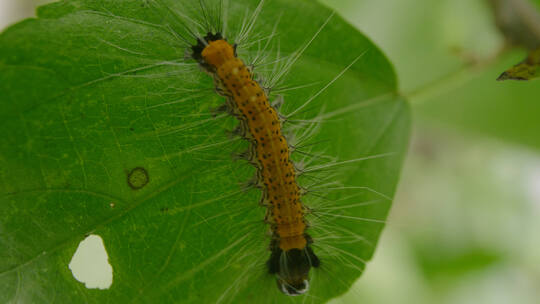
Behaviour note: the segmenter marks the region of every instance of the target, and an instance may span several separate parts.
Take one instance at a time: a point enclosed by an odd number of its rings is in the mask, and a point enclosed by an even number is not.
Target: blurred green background
[[[533,0],[323,0],[327,5],[333,8],[373,40],[384,51],[395,66],[403,95],[408,97],[413,110],[414,131],[410,149],[392,211],[374,259],[368,266],[366,272],[349,293],[332,303],[540,303],[540,82],[495,82],[499,74],[525,57],[528,50],[519,46],[508,47],[507,39],[496,26],[495,12],[511,16],[516,5],[528,4],[527,10],[540,5],[540,1]],[[23,0],[0,0],[0,29],[32,14],[34,7],[47,1]],[[528,31],[516,25],[518,33]]]
[[[540,33],[540,26],[532,29],[523,28],[519,21],[523,19],[515,10],[524,8],[526,14],[538,17],[534,7],[539,1],[515,0],[361,0],[324,0],[326,4],[334,8],[366,34],[384,51],[396,68],[402,93],[409,98],[413,111],[413,135],[408,156],[388,223],[375,256],[364,275],[347,295],[332,303],[540,303],[540,158],[538,152],[540,137],[540,82],[496,82],[496,78],[505,70],[523,59],[528,51],[522,46],[508,46],[507,39],[496,25],[496,15],[517,16],[509,23],[516,33],[523,33],[530,30]],[[540,34],[536,43],[540,44]]]

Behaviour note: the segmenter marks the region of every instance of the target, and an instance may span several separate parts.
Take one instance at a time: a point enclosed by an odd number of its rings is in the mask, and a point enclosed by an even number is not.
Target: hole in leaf
[[[75,279],[85,284],[86,288],[92,288],[107,289],[111,286],[113,278],[112,267],[108,261],[108,257],[102,238],[97,235],[90,235],[81,241],[69,264],[69,267]]]

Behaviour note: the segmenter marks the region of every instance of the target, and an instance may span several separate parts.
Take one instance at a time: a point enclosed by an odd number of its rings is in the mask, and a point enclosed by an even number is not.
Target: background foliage
[[[505,49],[505,37],[496,26],[490,1],[477,0],[439,1],[412,0],[408,1],[343,1],[324,1],[334,7],[378,44],[396,67],[401,89],[407,95],[413,110],[413,138],[395,203],[375,259],[351,293],[335,303],[536,303],[539,296],[540,252],[536,235],[540,215],[538,137],[538,99],[540,88],[538,81],[524,82],[494,82],[501,73],[524,58],[529,50],[519,46]],[[502,1],[511,4],[518,1]]]

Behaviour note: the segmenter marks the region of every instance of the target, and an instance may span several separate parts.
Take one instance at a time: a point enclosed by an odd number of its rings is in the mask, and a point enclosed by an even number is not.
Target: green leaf
[[[409,112],[406,102],[397,94],[394,70],[382,53],[365,37],[335,15],[291,69],[283,86],[315,85],[284,91],[283,114],[291,113],[332,80],[362,53],[362,58],[318,96],[298,118],[317,117],[323,121],[305,144],[309,155],[324,153],[335,160],[327,172],[303,175],[300,182],[307,187],[323,174],[347,187],[330,186],[325,192],[303,197],[304,202],[314,209],[309,231],[315,239],[314,249],[323,262],[320,268],[311,271],[311,288],[307,295],[289,299],[277,290],[274,277],[266,273],[264,264],[269,255],[268,225],[263,222],[265,209],[257,205],[261,191],[254,189],[242,190],[241,183],[253,176],[255,169],[244,161],[235,161],[230,155],[247,147],[247,143],[225,133],[237,124],[233,117],[211,116],[212,109],[224,103],[213,91],[212,80],[192,62],[183,60],[186,46],[170,29],[186,34],[174,12],[183,12],[180,7],[193,1],[72,0],[40,7],[37,19],[26,20],[9,28],[0,37],[0,128],[3,136],[0,146],[0,302],[57,303],[170,303],[255,303],[312,302],[321,303],[346,291],[361,273],[374,250],[388,212],[395,189],[409,133]],[[281,56],[287,56],[309,41],[332,12],[310,1],[277,1],[266,3],[256,23],[253,41],[269,35],[276,23]],[[89,233],[102,236],[113,270],[113,284],[106,290],[87,289],[73,277],[68,265],[80,241]],[[258,0],[232,2],[228,11],[231,28],[239,28],[246,10],[254,11]],[[249,49],[239,48],[239,57],[252,58],[260,46],[254,42]],[[323,164],[319,159],[295,153],[293,159]],[[270,66],[255,67],[262,76]],[[276,58],[277,46],[269,52],[269,58]],[[292,132],[298,126],[292,120],[287,129]]]

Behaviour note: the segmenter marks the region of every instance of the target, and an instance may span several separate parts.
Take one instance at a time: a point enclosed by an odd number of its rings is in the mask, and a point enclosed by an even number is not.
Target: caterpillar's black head
[[[191,49],[192,50],[191,57],[197,61],[203,69],[211,73],[215,72],[215,66],[209,62],[205,62],[211,57],[203,58],[203,53],[205,53],[205,49],[209,47],[212,42],[218,41],[225,42],[227,53],[225,51],[226,55],[229,50],[235,58],[237,55],[236,51],[237,45],[235,44],[230,45],[220,32],[213,33],[209,31],[206,36],[197,38],[197,44],[192,46]],[[216,48],[215,44],[213,49],[215,53],[220,47]],[[204,56],[209,56],[209,54],[213,54],[211,50]],[[216,53],[222,52],[224,50],[222,49]],[[232,50],[228,49],[232,47]],[[214,59],[217,57],[213,57]]]
[[[210,32],[207,35],[202,38],[198,38],[197,40],[197,44],[191,47],[192,51],[192,57],[196,60],[200,62],[203,60],[201,53],[208,44],[209,42],[218,40],[222,40],[224,39],[221,33],[217,32],[215,34]]]
[[[270,273],[276,275],[278,287],[284,294],[293,296],[302,294],[308,291],[309,287],[309,270],[313,267],[319,267],[320,261],[308,244],[304,249],[293,249],[285,251],[281,250],[279,247],[273,248],[270,258],[267,262],[267,265]]]

